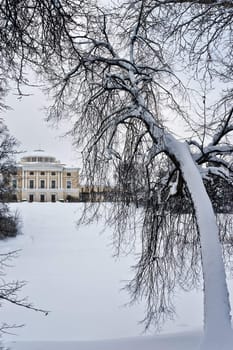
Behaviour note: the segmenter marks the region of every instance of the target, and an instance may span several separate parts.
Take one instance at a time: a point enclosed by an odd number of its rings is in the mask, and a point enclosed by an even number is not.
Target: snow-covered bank
[[[201,333],[183,333],[175,335],[171,335],[154,337],[141,337],[129,339],[109,340],[104,341],[88,342],[23,342],[13,343],[9,344],[12,350],[196,350],[200,342]]]

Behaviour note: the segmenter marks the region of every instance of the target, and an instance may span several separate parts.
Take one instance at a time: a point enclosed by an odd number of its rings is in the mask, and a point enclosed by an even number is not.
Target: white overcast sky
[[[2,115],[11,133],[20,143],[19,150],[30,152],[38,148],[43,149],[47,153],[54,156],[63,163],[68,165],[81,166],[80,155],[73,147],[71,138],[61,136],[65,133],[64,124],[57,127],[52,127],[52,125],[45,120],[45,112],[43,108],[46,104],[46,98],[40,90],[36,88],[29,91],[33,94],[19,99],[16,93],[17,92],[14,88],[5,101],[11,108],[11,110],[4,111]]]

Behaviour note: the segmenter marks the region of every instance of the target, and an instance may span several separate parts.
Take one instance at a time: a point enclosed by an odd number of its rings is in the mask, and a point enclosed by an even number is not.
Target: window
[[[40,188],[45,188],[45,180],[40,180]]]
[[[30,180],[29,183],[29,187],[30,189],[34,188],[34,180]]]
[[[52,189],[56,188],[56,182],[57,181],[53,180],[51,182],[51,187]]]
[[[51,196],[51,202],[56,202],[56,196],[57,195],[53,194]]]
[[[36,157],[32,157],[32,162],[36,162]]]
[[[67,181],[67,189],[71,189],[72,185],[71,187],[72,184],[71,181]]]
[[[71,176],[71,173],[69,172],[67,172],[67,176]]]
[[[42,157],[38,157],[38,162],[43,162],[43,158]]]
[[[33,194],[29,194],[29,202],[33,202],[34,198]]]
[[[14,179],[12,181],[12,186],[15,190],[17,187],[17,181],[18,180]]]
[[[52,177],[53,176],[57,174],[55,172],[51,172]]]
[[[34,171],[33,173],[32,171],[28,174],[33,175],[34,175]]]
[[[41,176],[45,175],[45,172],[41,172],[40,175],[43,175]]]
[[[44,202],[45,200],[45,196],[46,195],[42,194],[40,196],[40,202]]]

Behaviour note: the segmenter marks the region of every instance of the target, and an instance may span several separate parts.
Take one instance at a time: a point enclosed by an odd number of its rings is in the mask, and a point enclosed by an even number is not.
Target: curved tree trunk
[[[233,333],[231,327],[231,311],[225,271],[222,255],[222,250],[219,238],[219,232],[215,216],[212,205],[203,183],[201,175],[192,157],[187,144],[176,140],[170,135],[166,135],[166,146],[170,153],[175,157],[178,162],[192,199],[194,205],[197,221],[200,236],[204,289],[204,338],[201,345],[202,350],[233,350]]]

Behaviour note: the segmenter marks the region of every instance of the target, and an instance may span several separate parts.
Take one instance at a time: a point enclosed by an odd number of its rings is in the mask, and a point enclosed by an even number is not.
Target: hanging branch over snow
[[[77,147],[83,148],[84,175],[90,185],[105,185],[114,178],[116,200],[109,221],[115,225],[115,241],[117,249],[128,239],[134,242],[139,231],[142,239],[141,255],[135,269],[135,278],[128,286],[135,298],[143,296],[147,299],[146,327],[154,320],[159,323],[173,312],[171,296],[177,284],[185,288],[190,288],[199,284],[200,254],[204,281],[204,308],[205,334],[202,349],[219,350],[226,341],[225,350],[231,350],[233,341],[230,320],[230,308],[216,218],[202,179],[210,182],[217,177],[232,182],[232,158],[233,148],[227,137],[232,133],[232,88],[228,86],[216,108],[209,109],[201,118],[201,129],[196,121],[194,107],[189,114],[184,106],[188,92],[178,75],[177,54],[180,59],[180,65],[190,76],[213,85],[213,79],[222,79],[230,84],[232,80],[232,13],[232,1],[148,1],[127,1],[115,8],[102,9],[95,1],[79,2],[62,0],[54,2],[35,1],[30,8],[24,0],[19,3],[7,1],[0,2],[0,14],[12,41],[3,36],[2,51],[8,65],[16,75],[18,82],[23,82],[24,63],[28,62],[47,79],[53,100],[48,118],[54,119],[69,118],[73,123],[72,133]],[[175,118],[189,128],[187,142],[182,141],[171,131]],[[135,218],[138,206],[140,214]],[[5,12],[3,4],[8,6]]]
[[[91,184],[106,183],[113,166],[116,172],[115,178],[118,183],[117,193],[121,193],[123,204],[116,203],[116,214],[112,218],[118,232],[117,245],[124,240],[123,236],[131,211],[126,207],[131,202],[136,203],[143,199],[145,208],[141,223],[143,235],[142,255],[136,267],[136,275],[129,287],[135,297],[146,295],[148,306],[145,322],[148,327],[153,318],[157,323],[173,311],[169,290],[173,291],[176,279],[180,283],[198,283],[189,271],[196,271],[194,266],[198,258],[188,252],[188,263],[184,266],[184,242],[188,241],[186,229],[190,225],[193,238],[198,243],[200,238],[205,294],[205,336],[202,348],[209,349],[213,344],[217,350],[225,337],[230,342],[225,349],[231,349],[232,335],[230,320],[230,310],[218,230],[214,213],[201,177],[219,176],[230,180],[232,176],[232,169],[229,162],[232,156],[233,148],[226,140],[226,136],[231,130],[231,112],[223,119],[208,145],[199,145],[197,139],[188,143],[199,151],[193,154],[187,143],[180,142],[167,129],[165,121],[167,116],[176,113],[186,120],[187,116],[174,96],[178,95],[182,85],[171,69],[169,62],[165,57],[159,40],[155,38],[154,29],[147,17],[154,19],[147,2],[138,1],[135,8],[124,6],[111,14],[111,28],[108,21],[108,15],[96,8],[96,13],[90,15],[88,30],[85,35],[85,40],[77,43],[78,50],[82,53],[82,58],[75,67],[67,62],[63,81],[58,72],[59,68],[53,67],[49,73],[49,78],[55,85],[57,90],[56,101],[50,112],[50,118],[58,117],[62,113],[75,113],[75,122],[73,131],[77,145],[84,145],[84,173]],[[171,200],[178,194],[188,200],[193,209],[184,226],[180,227],[183,245],[178,237],[178,225],[182,212],[176,212]],[[173,276],[170,266],[168,277],[163,274],[174,261],[178,262]],[[182,254],[175,257],[181,243]],[[185,282],[181,282],[184,271],[186,276]],[[169,244],[172,234],[174,247]],[[191,239],[188,243],[190,248],[193,244]],[[195,237],[195,230],[200,236]],[[182,266],[178,273],[177,266]],[[124,19],[119,23],[118,18]],[[169,208],[170,215],[166,214]],[[155,20],[155,26],[159,25]]]

